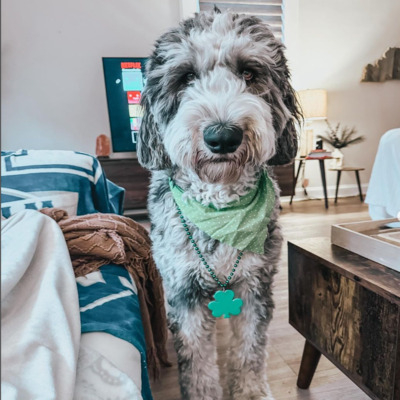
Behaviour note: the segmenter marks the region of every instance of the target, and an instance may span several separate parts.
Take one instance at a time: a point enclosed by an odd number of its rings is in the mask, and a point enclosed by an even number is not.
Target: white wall
[[[33,0],[2,0],[2,149],[30,148],[67,149],[94,152],[96,136],[102,133],[110,134],[101,61],[101,56],[148,56],[156,37],[170,26],[176,25],[181,15],[186,16],[197,10],[196,0],[83,0]],[[363,184],[368,182],[379,138],[388,129],[400,126],[400,81],[380,83],[359,83],[364,66],[381,57],[389,46],[400,46],[400,0],[285,0],[286,27],[285,36],[295,89],[322,88],[328,89],[328,118],[333,123],[339,122],[357,128],[359,132],[367,137],[367,141],[345,150],[346,163],[367,167],[361,176]],[[317,162],[307,162],[306,174],[317,193],[321,184]],[[343,174],[342,185],[354,184],[354,176]],[[327,172],[328,184],[334,186],[335,173]],[[322,134],[325,125],[317,124],[314,128]]]
[[[182,19],[188,18],[194,16],[194,13],[199,11],[199,4],[198,0],[180,0],[180,14]]]
[[[2,149],[34,148],[51,149],[71,149],[94,153],[96,137],[102,133],[110,134],[101,57],[122,57],[147,56],[151,51],[154,40],[164,31],[177,24],[180,18],[180,5],[178,0],[30,0],[2,0],[2,38],[1,61],[2,119],[1,123]]]
[[[294,86],[298,90],[320,88],[325,88],[328,92],[328,120],[333,123],[339,122],[348,126],[355,126],[360,134],[366,136],[367,141],[344,149],[346,164],[366,167],[366,171],[361,173],[361,180],[364,185],[368,182],[379,139],[385,131],[395,127],[400,127],[400,80],[381,83],[360,83],[364,66],[380,58],[388,47],[400,46],[400,1],[396,0],[286,0],[286,42]],[[310,180],[310,188],[322,186],[317,162],[307,162],[306,175]],[[342,185],[355,183],[354,173],[342,174]],[[335,186],[336,173],[327,172],[328,185]],[[325,124],[316,123],[314,128],[319,133],[324,133]]]

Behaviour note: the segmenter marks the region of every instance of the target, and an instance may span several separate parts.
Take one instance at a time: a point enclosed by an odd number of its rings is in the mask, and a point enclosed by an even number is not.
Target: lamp
[[[302,109],[305,122],[305,126],[301,133],[300,142],[300,156],[307,156],[314,147],[314,132],[311,126],[313,120],[322,120],[327,118],[327,91],[323,89],[310,89],[308,90],[302,90],[297,92],[297,96]]]

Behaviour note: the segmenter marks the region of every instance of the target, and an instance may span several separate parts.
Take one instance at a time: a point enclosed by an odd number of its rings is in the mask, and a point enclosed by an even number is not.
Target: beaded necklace
[[[177,212],[189,240],[204,266],[211,276],[222,290],[218,290],[214,295],[215,301],[211,301],[207,306],[211,310],[214,317],[219,317],[224,315],[224,318],[230,318],[231,315],[236,315],[240,314],[243,303],[243,300],[239,298],[234,299],[234,292],[231,290],[226,290],[240,262],[243,252],[239,250],[239,253],[232,269],[229,275],[226,279],[224,283],[222,283],[213,270],[208,264],[198,247],[191,233],[180,208],[177,206]]]

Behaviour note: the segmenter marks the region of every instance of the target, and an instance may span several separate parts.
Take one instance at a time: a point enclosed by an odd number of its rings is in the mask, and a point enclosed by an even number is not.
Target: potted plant
[[[332,146],[334,149],[332,156],[335,160],[335,166],[339,167],[343,165],[343,158],[344,156],[340,149],[347,147],[352,144],[359,143],[365,140],[365,136],[356,136],[357,131],[354,127],[350,128],[345,126],[341,128],[340,123],[339,123],[334,127],[327,121],[328,128],[325,132],[326,136],[322,135],[318,135],[317,137]]]

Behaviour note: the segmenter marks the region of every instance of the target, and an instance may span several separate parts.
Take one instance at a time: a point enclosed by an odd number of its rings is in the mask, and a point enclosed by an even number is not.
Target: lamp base
[[[311,127],[311,123],[306,121],[306,123],[304,129],[302,129],[300,137],[300,145],[299,156],[302,157],[307,157],[310,152],[310,151],[314,149],[314,131]]]

